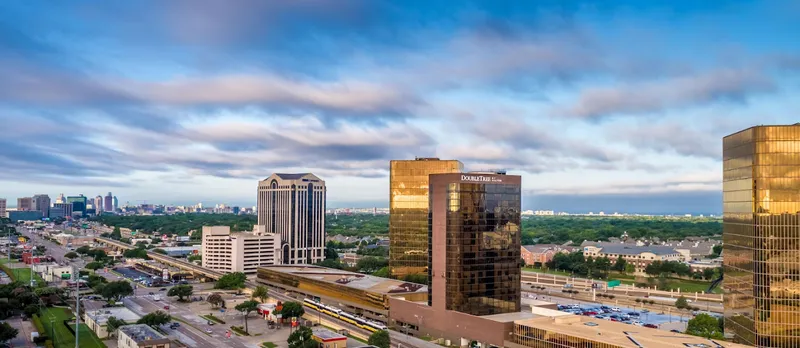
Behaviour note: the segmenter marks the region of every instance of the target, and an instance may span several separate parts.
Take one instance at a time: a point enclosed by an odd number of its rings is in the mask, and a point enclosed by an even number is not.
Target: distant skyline
[[[111,190],[124,203],[192,204],[201,201],[253,206],[257,182],[275,172],[312,172],[327,181],[329,206],[387,206],[389,160],[434,157],[461,160],[469,170],[501,169],[523,176],[524,208],[571,211],[720,213],[721,209],[721,137],[757,124],[795,124],[800,102],[800,47],[793,33],[800,32],[800,3],[788,0],[746,1],[407,1],[357,0],[327,1],[195,0],[68,3],[34,0],[0,3],[0,154],[0,196],[15,204],[16,198],[40,193],[102,195]]]

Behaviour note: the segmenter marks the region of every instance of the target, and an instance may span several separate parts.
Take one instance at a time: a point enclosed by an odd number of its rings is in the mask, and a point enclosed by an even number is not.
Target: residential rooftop
[[[125,307],[115,307],[111,308],[107,308],[89,311],[85,314],[99,324],[103,324],[107,322],[108,318],[113,316],[118,319],[123,320],[127,322],[132,323],[140,319],[140,316]]]
[[[133,325],[127,325],[119,327],[118,331],[119,330],[138,344],[140,343],[147,342],[149,344],[168,343],[170,340],[165,337],[160,333],[155,330],[149,326],[144,324],[135,324]]]
[[[663,255],[678,254],[674,247],[653,245],[647,246],[638,246],[629,244],[603,243],[599,243],[597,244],[590,244],[590,246],[594,246],[600,248],[602,253],[607,254],[632,255],[638,255],[647,252],[657,255]]]
[[[392,296],[413,293],[427,293],[427,286],[419,284],[368,275],[341,270],[309,265],[278,265],[274,266],[263,266],[261,269],[289,274],[300,277],[327,282],[355,289],[363,290]]]

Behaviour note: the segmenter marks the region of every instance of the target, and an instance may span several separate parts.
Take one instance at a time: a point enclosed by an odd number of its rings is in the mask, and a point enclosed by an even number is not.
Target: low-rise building
[[[346,348],[347,336],[342,335],[338,333],[322,328],[312,328],[312,339],[320,343],[319,348]]]
[[[360,255],[354,252],[349,252],[351,253],[344,253],[340,254],[340,258],[339,258],[341,262],[349,267],[355,267],[358,262],[362,257],[362,255]]]
[[[119,320],[123,320],[127,323],[133,323],[140,319],[138,315],[125,307],[114,307],[84,312],[83,319],[86,325],[101,339],[104,339],[112,335],[107,330],[107,322],[110,317],[114,317]]]
[[[204,226],[202,240],[202,267],[207,268],[225,273],[240,272],[250,275],[255,274],[259,267],[281,264],[281,255],[280,251],[281,241],[280,234],[266,232],[266,226],[254,226],[254,232],[247,232],[231,233],[230,226]]]
[[[118,329],[118,348],[170,348],[170,340],[149,326],[144,324],[136,324],[123,326]]]
[[[629,264],[634,265],[636,273],[642,273],[649,264],[655,261],[682,261],[682,255],[676,251],[674,247],[666,246],[639,246],[630,244],[616,243],[597,243],[583,246],[583,256],[596,258],[601,257],[605,257],[609,259],[613,262],[620,256]]]
[[[29,210],[13,210],[7,212],[9,218],[12,222],[25,221],[41,221],[43,215],[41,211]]]
[[[94,243],[94,238],[89,236],[80,236],[64,233],[60,233],[52,236],[52,238],[56,240],[56,242],[64,246],[69,245],[76,248],[85,245],[89,245]]]
[[[48,282],[55,282],[63,280],[68,280],[72,278],[73,268],[70,266],[63,266],[56,263],[43,263],[41,264],[34,264],[32,267],[32,271],[40,274],[43,279]]]
[[[181,257],[195,254],[199,254],[201,247],[199,246],[185,246],[181,247],[177,246],[175,247],[163,247],[159,248],[166,252],[168,256],[175,257]]]

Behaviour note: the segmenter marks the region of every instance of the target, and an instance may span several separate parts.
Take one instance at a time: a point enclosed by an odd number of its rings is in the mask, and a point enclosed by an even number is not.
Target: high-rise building
[[[428,272],[429,282],[429,305],[437,309],[456,311],[477,316],[519,312],[521,307],[521,225],[521,177],[502,173],[430,174],[430,215],[428,244],[430,252]]]
[[[49,217],[49,209],[51,205],[51,201],[49,196],[45,194],[37,194],[32,197],[32,209],[37,210],[42,212],[44,217]]]
[[[104,203],[103,210],[108,212],[112,212],[114,211],[113,204],[113,197],[111,192],[107,192],[109,193],[104,198]]]
[[[6,216],[7,200],[4,198],[0,198],[0,218],[5,218]]]
[[[725,334],[732,337],[735,342],[761,347],[800,347],[800,299],[797,295],[800,284],[800,185],[800,124],[782,126],[757,126],[723,137],[723,226]]]
[[[428,263],[428,234],[429,174],[458,173],[463,172],[463,164],[456,160],[441,160],[437,158],[418,158],[414,160],[394,160],[390,162],[390,202],[389,233],[390,241],[389,264],[393,275],[400,276],[411,274],[426,274]]]
[[[20,211],[25,211],[32,210],[32,197],[23,197],[17,199],[17,210]]]
[[[324,260],[325,238],[325,223],[326,189],[325,182],[311,173],[290,174],[276,173],[258,183],[258,224],[266,227],[266,231],[280,234],[282,243],[281,250],[281,259],[284,264],[311,264]]]
[[[113,196],[112,199],[112,204],[114,211],[117,211],[119,207],[118,200],[116,196]]]
[[[256,273],[258,267],[280,264],[281,235],[274,233],[266,233],[266,226],[254,226],[254,232],[231,233],[230,226],[203,226],[202,233],[202,266],[207,268],[225,273],[242,272],[249,275]]]
[[[57,198],[55,201],[55,203],[66,203],[66,199],[63,193],[61,193]]]
[[[72,204],[72,213],[79,213],[83,216],[85,216],[88,200],[82,193],[78,196],[67,196],[66,203]]]
[[[99,195],[94,198],[94,206],[96,214],[99,215],[104,211],[103,197]]]

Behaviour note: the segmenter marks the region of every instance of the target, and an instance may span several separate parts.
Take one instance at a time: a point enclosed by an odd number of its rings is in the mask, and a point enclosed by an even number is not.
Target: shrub
[[[53,341],[48,339],[48,340],[45,341],[45,347],[48,348],[54,348],[54,346]]]
[[[643,301],[639,298],[637,298],[636,297],[635,302],[640,303]]]
[[[615,295],[608,295],[606,296],[610,299],[614,299],[615,297]]]
[[[46,333],[43,325],[38,315],[34,314],[31,318],[31,320],[38,333],[42,336],[46,336]]]

